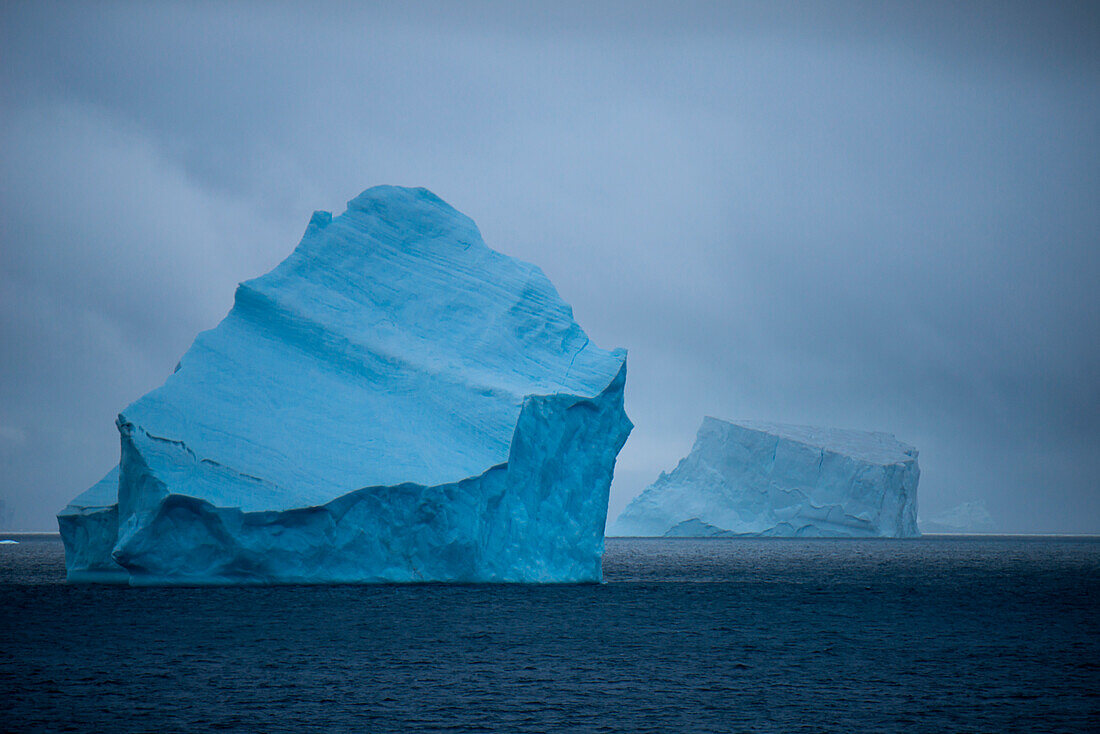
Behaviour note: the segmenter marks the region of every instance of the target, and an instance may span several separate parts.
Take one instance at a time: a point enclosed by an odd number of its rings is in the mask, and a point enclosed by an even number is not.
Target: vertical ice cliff
[[[693,449],[670,474],[662,473],[657,481],[635,498],[609,528],[608,536],[682,536],[703,537],[737,535],[788,536],[869,536],[906,537],[919,535],[916,522],[916,496],[919,473],[916,450],[888,434],[750,422],[729,422],[707,417],[699,430]]]
[[[166,383],[124,409],[117,420],[122,452],[119,467],[58,514],[70,579],[148,584],[303,583],[397,581],[536,582],[599,581],[604,525],[614,460],[632,427],[623,410],[625,351],[602,351],[590,341],[541,269],[488,249],[474,223],[427,190],[374,187],[350,202],[343,216],[315,213],[297,249],[270,273],[239,285],[232,310],[216,328],[200,334]]]
[[[115,562],[111,555],[117,538],[118,524],[118,500],[119,468],[115,467],[97,483],[74,499],[57,517],[61,536],[66,548],[66,564],[70,580],[109,582],[126,582],[127,572]]]

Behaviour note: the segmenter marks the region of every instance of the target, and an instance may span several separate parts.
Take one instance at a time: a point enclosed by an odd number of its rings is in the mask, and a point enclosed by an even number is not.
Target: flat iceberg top
[[[886,465],[911,461],[918,456],[917,448],[898,441],[893,434],[843,429],[792,425],[752,421],[725,421],[707,416],[699,433],[707,430],[707,423],[725,424],[763,433],[857,459],[868,463]]]
[[[680,536],[703,537],[729,535],[867,537],[907,537],[919,534],[916,522],[916,496],[919,474],[916,449],[885,433],[756,422],[731,422],[708,417],[701,424],[691,451],[670,473],[663,473],[625,508],[608,530],[611,536]]]
[[[622,369],[626,352],[598,350],[573,318],[572,312],[540,269],[487,248],[474,222],[425,189],[379,186],[352,200],[343,216],[315,213],[297,249],[270,273],[239,285],[232,310],[215,329],[200,334],[166,383],[127,407],[118,418],[146,443],[142,455],[160,479],[188,495],[245,511],[276,510],[320,504],[359,488],[406,483],[434,486],[474,476],[508,460],[510,444],[525,396],[563,393],[585,397],[600,395]]]

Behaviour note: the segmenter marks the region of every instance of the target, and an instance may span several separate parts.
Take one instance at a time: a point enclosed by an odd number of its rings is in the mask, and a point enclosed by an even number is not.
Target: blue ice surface
[[[425,189],[379,186],[356,197],[342,216],[316,212],[291,256],[267,274],[239,285],[232,310],[215,329],[201,333],[164,384],[125,408],[117,420],[121,442],[121,465],[59,513],[70,580],[173,584],[411,581],[496,581],[551,582],[599,580],[608,492],[616,456],[632,427],[623,410],[625,350],[604,351],[591,342],[541,269],[487,248],[474,222]]]
[[[917,519],[918,451],[886,433],[742,421],[730,422],[708,417],[701,424],[693,449],[671,473],[664,473],[626,507],[607,531],[611,536],[717,537],[722,536],[865,537],[918,537]]]

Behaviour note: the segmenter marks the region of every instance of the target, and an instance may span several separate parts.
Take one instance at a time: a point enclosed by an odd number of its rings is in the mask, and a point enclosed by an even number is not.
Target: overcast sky
[[[363,189],[382,183],[426,186],[478,222],[488,246],[542,266],[597,345],[628,348],[627,410],[637,427],[618,461],[611,514],[688,452],[703,415],[887,431],[920,448],[922,516],[981,498],[1004,531],[1100,532],[1100,14],[1095,3],[1068,4],[574,3],[328,5],[310,10],[269,3],[0,4],[0,494],[9,528],[56,529],[53,514],[118,462],[117,412],[165,379],[198,331],[214,326],[231,306],[235,283],[269,270],[293,250],[315,208],[339,212]]]

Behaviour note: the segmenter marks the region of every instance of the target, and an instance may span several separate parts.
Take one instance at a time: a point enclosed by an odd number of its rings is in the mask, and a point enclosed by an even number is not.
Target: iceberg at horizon
[[[615,459],[632,427],[623,409],[626,351],[604,351],[593,345],[541,269],[488,249],[474,223],[428,191],[380,185],[352,200],[343,216],[315,212],[297,249],[273,271],[238,286],[233,308],[217,328],[201,333],[165,383],[124,409],[118,418],[122,457],[119,466],[58,514],[70,580],[157,584],[466,581],[562,582],[600,580],[607,500]]]
[[[844,537],[910,537],[920,535],[916,523],[916,495],[919,473],[916,449],[898,441],[891,434],[753,422],[728,422],[707,416],[700,427],[693,448],[671,473],[664,473],[626,507],[606,533],[610,536],[710,537],[727,536]]]
[[[984,500],[979,499],[962,503],[930,517],[918,519],[918,523],[923,533],[936,534],[986,534],[995,532],[997,528],[997,523],[989,511]]]

